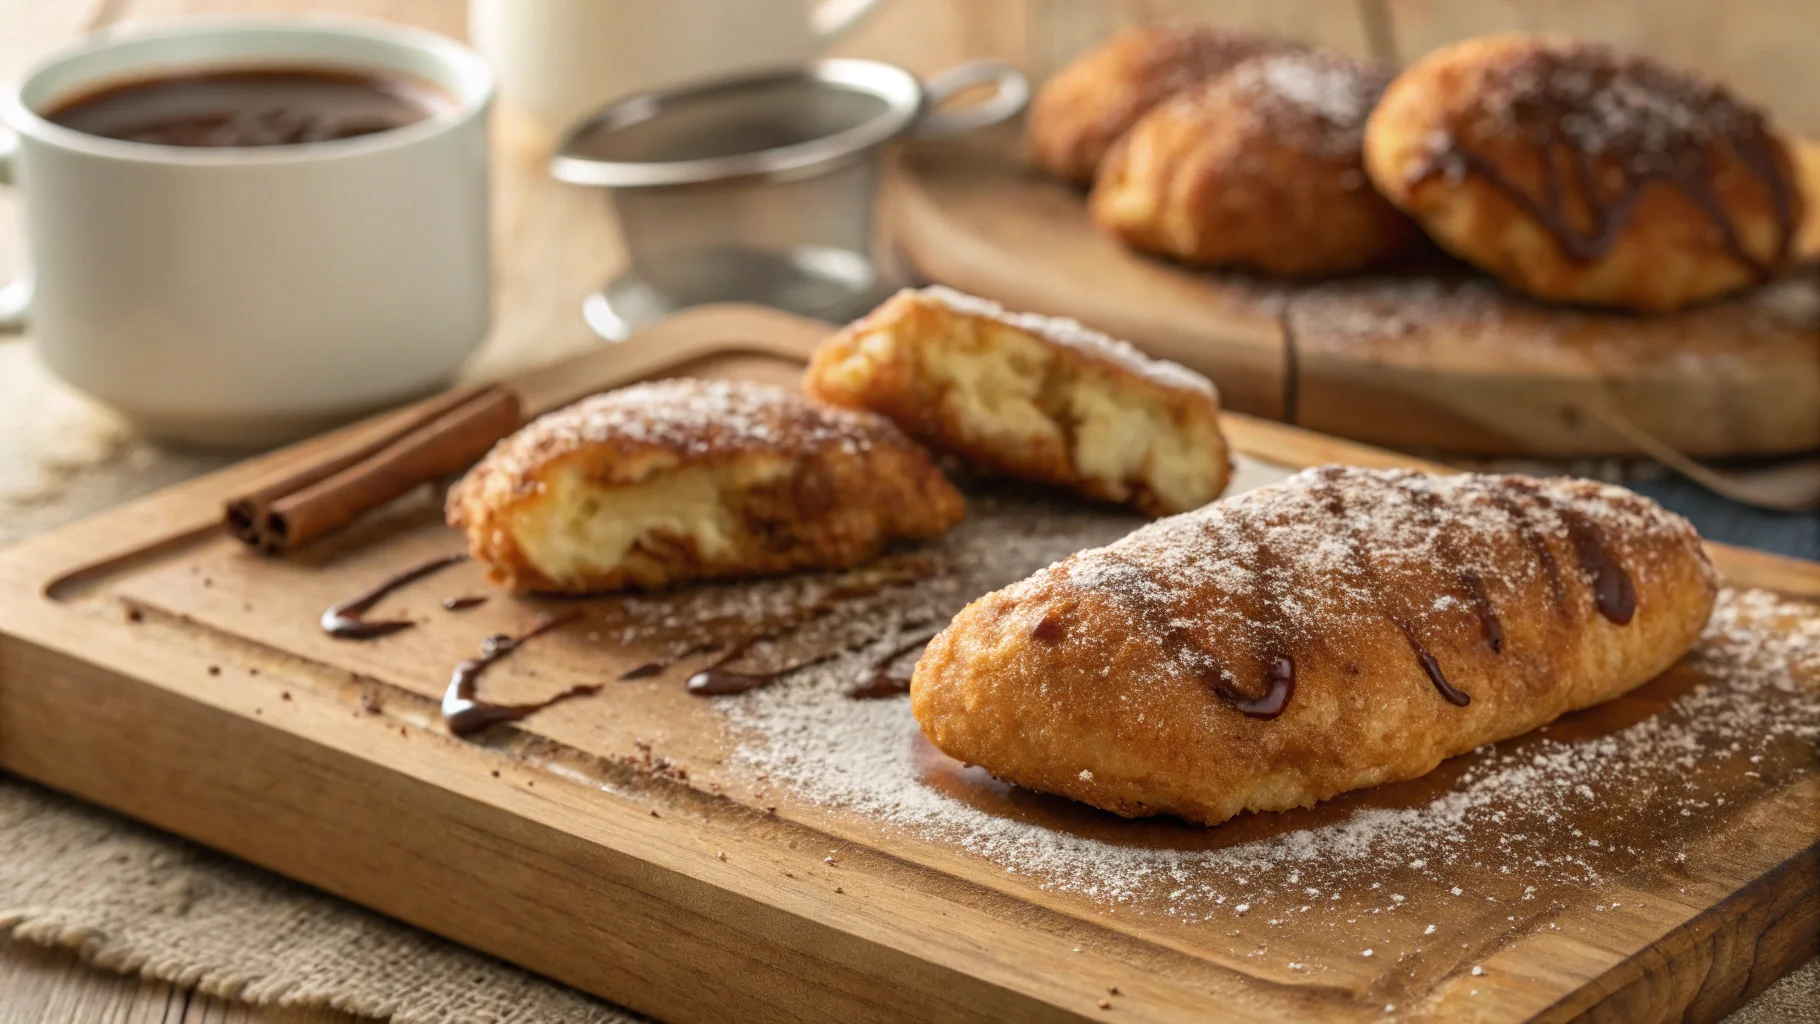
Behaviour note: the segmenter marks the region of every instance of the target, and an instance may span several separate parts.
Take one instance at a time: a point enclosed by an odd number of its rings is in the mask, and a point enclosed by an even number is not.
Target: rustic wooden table
[[[979,55],[1012,58],[1034,75],[1044,75],[1122,20],[1176,14],[1291,35],[1360,54],[1416,53],[1444,40],[1502,28],[1552,28],[1641,46],[1664,56],[1700,65],[1768,101],[1794,129],[1820,135],[1820,75],[1808,52],[1820,26],[1820,9],[1807,0],[1677,0],[1626,9],[1561,0],[1469,5],[1403,0],[1012,0],[983,4],[962,0],[901,0],[840,46],[844,53],[890,59],[924,73]],[[56,429],[61,398],[21,344],[0,342],[0,498],[10,489],[35,496],[8,509],[7,537],[33,532],[218,464],[220,459],[159,452],[105,430],[72,440]],[[589,284],[604,279],[620,258],[604,217],[576,218],[577,201],[518,187],[542,162],[502,137],[497,228],[503,237],[526,231],[565,239],[539,266],[501,266],[498,329],[473,369],[481,375],[570,352],[591,342],[576,307]],[[87,968],[71,953],[0,940],[0,1024],[73,1021],[146,1022],[350,1022],[356,1019],[333,1011],[254,1008]],[[410,22],[460,36],[465,4],[453,0],[0,0],[0,77],[12,78],[39,56],[93,28],[212,11],[331,11]],[[19,269],[18,202],[0,195],[0,281]]]

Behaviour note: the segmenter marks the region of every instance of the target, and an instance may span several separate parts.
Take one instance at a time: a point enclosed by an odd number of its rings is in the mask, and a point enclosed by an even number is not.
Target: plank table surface
[[[1798,130],[1820,135],[1820,73],[1807,54],[1820,22],[1820,9],[1804,0],[1738,0],[1722,5],[1686,0],[1623,11],[1567,2],[1448,4],[1423,0],[1181,0],[1006,0],[987,5],[961,0],[902,0],[841,46],[841,53],[890,59],[925,73],[969,57],[1009,57],[1036,75],[1047,73],[1122,20],[1173,13],[1291,34],[1356,53],[1407,54],[1453,38],[1502,27],[1549,27],[1639,45],[1733,79],[1755,96],[1773,101],[1785,121]],[[591,343],[576,307],[589,282],[603,281],[620,259],[610,228],[599,215],[571,231],[550,230],[574,222],[575,199],[562,205],[514,202],[513,181],[541,172],[541,160],[502,150],[497,227],[503,236],[530,233],[563,240],[539,266],[502,265],[498,328],[472,371],[482,375],[571,352]],[[335,1011],[251,1007],[84,967],[71,953],[0,940],[0,1024],[67,1021],[319,1023],[356,1021]],[[462,33],[464,3],[450,0],[0,0],[0,77],[12,78],[37,57],[95,27],[214,11],[334,11],[421,24],[456,36]],[[0,280],[21,267],[17,199],[0,195]],[[0,375],[25,361],[17,343],[0,342]],[[166,474],[200,471],[207,463],[169,459]],[[561,287],[543,279],[561,273]]]

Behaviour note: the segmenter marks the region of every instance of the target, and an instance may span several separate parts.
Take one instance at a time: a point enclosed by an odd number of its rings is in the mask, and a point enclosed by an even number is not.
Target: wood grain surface
[[[1647,849],[1683,849],[1681,866],[1637,865],[1593,891],[1554,883],[1514,929],[1502,922],[1509,903],[1481,908],[1412,886],[1405,924],[1333,931],[1286,921],[1269,942],[1326,965],[1318,983],[1247,956],[1244,941],[1158,913],[1113,915],[1091,898],[1048,889],[962,849],[775,789],[730,765],[731,739],[711,706],[663,680],[549,708],[527,723],[462,742],[442,731],[434,709],[448,669],[486,633],[511,631],[544,605],[501,597],[461,616],[418,613],[419,627],[375,645],[337,643],[316,630],[316,612],[351,591],[458,543],[429,504],[408,503],[291,559],[252,558],[210,526],[222,495],[348,441],[368,426],[294,447],[35,540],[0,557],[0,679],[57,678],[58,687],[0,687],[0,765],[664,1019],[991,1019],[1093,1018],[1108,986],[1119,987],[1122,1019],[1197,1020],[1209,1005],[1232,1005],[1253,1019],[1380,1019],[1385,996],[1409,1007],[1408,1020],[1715,1017],[1811,953],[1815,937],[1820,777],[1795,773],[1785,785],[1726,787],[1727,816],[1627,837]],[[677,318],[653,348],[690,357],[680,338],[693,324],[751,354],[689,361],[687,372],[790,380],[825,327],[760,311],[745,325],[730,309]],[[487,683],[496,699],[532,699],[557,680],[612,677],[651,654],[566,632],[523,654]],[[1279,425],[1233,416],[1227,425],[1236,451],[1291,467],[1329,460],[1396,465],[1409,459]],[[1323,810],[1257,818],[1199,836],[1221,842],[1307,827],[1331,813],[1430,801],[1451,783],[1449,771],[1352,797]],[[1686,663],[1661,681],[1562,725],[1589,738],[1627,726],[1704,679]],[[1820,567],[1713,549],[1730,580],[1820,596]],[[584,390],[652,370],[637,339],[549,375]],[[1055,827],[1114,836],[1139,827],[1183,843],[1175,825],[1113,826],[1076,807],[1048,807]],[[1415,958],[1359,959],[1355,947],[1388,926]],[[475,566],[458,566],[414,601],[484,588]],[[613,600],[562,603],[562,609],[612,617]],[[1459,883],[1489,890],[1499,883],[1462,863]],[[1446,939],[1423,940],[1422,920],[1446,922]],[[1597,913],[1590,903],[1621,898],[1624,913]],[[648,737],[661,737],[662,766],[652,767]]]

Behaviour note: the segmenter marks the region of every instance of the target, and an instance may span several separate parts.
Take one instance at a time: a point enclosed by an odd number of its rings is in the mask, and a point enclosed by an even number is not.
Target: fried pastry
[[[1243,811],[1305,807],[1349,790],[1420,776],[1447,758],[1617,696],[1662,672],[1697,640],[1716,598],[1716,579],[1695,532],[1685,520],[1626,490],[1587,481],[1325,467],[1144,528],[1104,548],[1082,552],[967,606],[929,646],[914,670],[911,707],[923,731],[940,750],[1028,788],[1060,794],[1126,816],[1169,814],[1212,825]]]
[[[837,405],[870,409],[891,419],[913,437],[992,472],[1071,489],[1093,499],[1132,504],[1150,516],[1177,513],[1212,501],[1224,489],[1231,467],[1218,421],[1219,397],[1209,380],[1176,364],[1150,359],[1127,345],[1068,320],[1007,312],[996,304],[941,287],[903,291],[822,344],[815,353],[803,385],[812,395]]]
[[[850,566],[877,554],[890,539],[937,536],[964,517],[964,501],[922,448],[877,414],[822,406],[788,389],[748,382],[671,379],[611,391],[543,416],[500,443],[449,492],[448,523],[466,531],[472,556],[487,564],[492,579],[515,590],[576,593],[664,586],[685,581]]]
[[[1131,246],[1197,265],[1246,267],[1286,276],[1328,275],[1353,271],[1411,250],[1421,237],[1414,224],[1373,188],[1363,168],[1361,147],[1366,118],[1391,77],[1391,72],[1335,53],[1283,52],[1250,58],[1206,82],[1166,100],[1141,118],[1104,159],[1091,199],[1092,216],[1105,229]]]
[[[1760,112],[1712,81],[1601,46],[1552,37],[1508,35],[1471,40],[1437,50],[1403,72],[1389,87],[1367,124],[1365,165],[1380,191],[1413,216],[1443,246],[1523,292],[1549,300],[1650,311],[1673,310],[1771,278],[1791,265],[1803,207],[1788,146]]]
[[[1050,174],[1079,185],[1091,182],[1105,152],[1152,106],[1256,54],[1293,47],[1286,42],[1183,22],[1123,29],[1104,45],[1079,57],[1048,80],[1033,99],[1026,122],[1034,163]]]

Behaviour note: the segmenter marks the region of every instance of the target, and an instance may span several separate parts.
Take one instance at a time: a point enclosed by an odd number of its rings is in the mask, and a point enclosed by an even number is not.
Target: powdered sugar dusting
[[[904,700],[854,702],[841,695],[856,658],[809,670],[789,683],[721,705],[749,737],[736,763],[793,787],[806,800],[847,810],[939,844],[955,846],[1049,887],[1106,903],[1195,920],[1228,916],[1241,904],[1271,913],[1330,913],[1321,900],[1350,915],[1398,911],[1406,899],[1487,898],[1502,905],[1543,903],[1594,890],[1629,871],[1672,863],[1686,842],[1724,821],[1726,801],[1816,771],[1813,742],[1820,737],[1820,610],[1761,591],[1725,592],[1702,642],[1679,669],[1651,688],[1682,691],[1666,706],[1615,732],[1585,733],[1570,715],[1551,730],[1487,747],[1450,762],[1427,779],[1347,797],[1315,811],[1249,816],[1217,829],[1117,821],[1068,806],[1052,828],[1028,806],[1057,799],[1025,795],[998,808],[941,783]],[[1463,892],[1454,877],[1491,870],[1503,882],[1492,891]],[[1403,807],[1411,791],[1433,791],[1428,799]]]
[[[992,319],[1065,347],[1091,359],[1111,364],[1163,387],[1191,390],[1210,395],[1216,393],[1212,382],[1202,375],[1176,363],[1147,356],[1130,344],[1086,327],[1075,320],[1030,313],[1014,313],[995,302],[936,284],[916,292],[922,298],[945,306],[958,313]]]
[[[1391,78],[1389,72],[1337,54],[1314,52],[1286,52],[1252,58],[1234,67],[1222,81],[1210,82],[1205,95],[1218,96],[1227,92],[1253,107],[1275,135],[1295,139],[1315,153],[1334,156],[1358,157],[1366,119]]]
[[[957,576],[932,597],[919,596],[871,631],[866,648],[802,670],[774,687],[717,703],[742,739],[730,767],[792,790],[797,797],[918,840],[985,860],[1042,887],[1112,908],[1192,922],[1236,920],[1242,905],[1253,929],[1306,921],[1356,932],[1361,921],[1386,928],[1377,952],[1457,938],[1465,916],[1480,915],[1502,927],[1545,927],[1562,901],[1609,902],[1597,894],[1681,862],[1697,842],[1733,825],[1751,796],[1820,772],[1820,609],[1761,591],[1726,591],[1697,649],[1664,677],[1606,707],[1571,715],[1542,730],[1452,759],[1424,779],[1350,794],[1308,811],[1246,815],[1211,830],[1168,820],[1123,821],[1067,801],[1017,790],[949,760],[922,741],[905,699],[853,701],[843,694],[876,654],[900,643],[911,623],[942,616],[978,594],[1122,532],[1133,521],[1077,508],[1007,498],[975,500],[975,515],[942,542]]]
[[[890,422],[873,413],[822,405],[791,389],[748,381],[675,378],[634,385],[598,394],[547,414],[497,444],[469,476],[490,486],[520,487],[538,467],[563,455],[594,446],[605,446],[621,456],[660,449],[682,460],[729,456],[768,449],[804,456],[836,448],[859,454],[883,442],[906,446],[910,444]]]
[[[1687,521],[1621,488],[1585,481],[1557,481],[1544,485],[1519,477],[1486,474],[1434,475],[1404,470],[1373,470],[1335,466],[1305,471],[1279,485],[1260,489],[1151,524],[1103,550],[1091,551],[1045,571],[1029,585],[1039,590],[1052,582],[1105,595],[1155,629],[1178,611],[1183,590],[1242,595],[1256,590],[1273,596],[1263,609],[1229,601],[1206,609],[1206,619],[1182,626],[1198,635],[1218,635],[1254,645],[1253,660],[1267,664],[1283,647],[1346,634],[1357,620],[1382,618],[1386,594],[1428,591],[1441,566],[1447,574],[1468,573],[1513,591],[1541,572],[1561,573],[1559,562],[1521,556],[1520,536],[1572,551],[1571,526],[1576,521],[1589,523],[1611,543],[1621,538],[1654,538],[1693,547],[1696,534]],[[1406,621],[1418,629],[1430,619],[1473,619],[1465,601],[1432,601],[1405,610]],[[1200,644],[1180,644],[1172,650],[1182,671],[1197,674],[1222,671]],[[1626,557],[1625,568],[1641,585],[1660,569],[1649,557]]]

